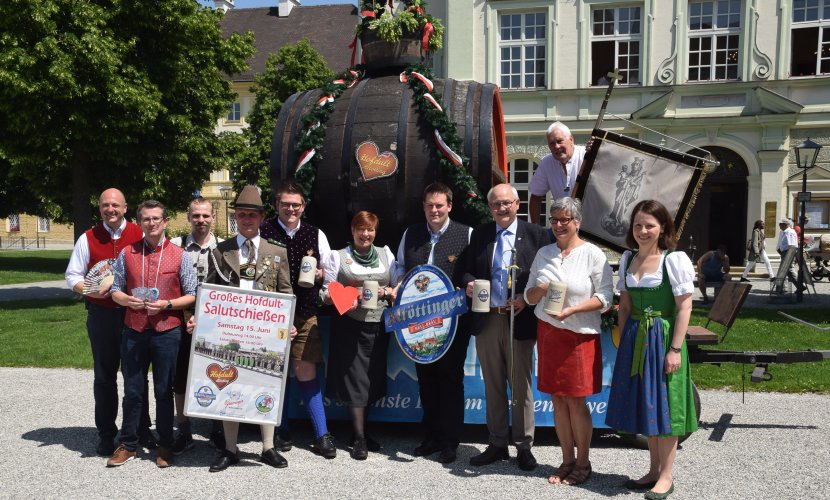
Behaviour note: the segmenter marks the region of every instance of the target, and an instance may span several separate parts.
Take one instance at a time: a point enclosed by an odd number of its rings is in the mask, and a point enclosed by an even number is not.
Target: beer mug
[[[298,279],[298,285],[304,288],[310,288],[314,286],[316,276],[317,262],[313,256],[304,256],[301,261]]]
[[[377,309],[378,288],[379,288],[378,282],[373,280],[367,280],[363,282],[363,286],[360,295],[360,304],[363,309]]]
[[[544,312],[552,316],[554,316],[561,313],[564,307],[564,304],[567,287],[565,283],[557,281],[550,281],[545,300]]]
[[[475,280],[473,284],[472,311],[477,312],[490,312],[490,280]]]

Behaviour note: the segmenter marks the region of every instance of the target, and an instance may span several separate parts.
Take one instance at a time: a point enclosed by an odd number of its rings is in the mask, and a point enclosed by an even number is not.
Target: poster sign
[[[196,324],[191,345],[185,411],[188,416],[253,423],[280,425],[287,376],[288,352],[290,345],[290,330],[293,323],[295,300],[293,295],[208,284],[202,284],[197,295],[196,306]]]
[[[459,316],[467,311],[465,290],[455,290],[450,280],[442,270],[432,265],[422,265],[411,269],[402,282],[394,305],[384,311],[384,321],[387,331],[394,333],[402,352],[415,363],[431,363],[438,360],[447,352],[454,338]]]

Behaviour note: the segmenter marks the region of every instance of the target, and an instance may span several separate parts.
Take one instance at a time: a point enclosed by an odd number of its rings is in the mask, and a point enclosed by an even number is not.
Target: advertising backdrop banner
[[[251,423],[280,425],[287,377],[287,357],[290,346],[290,330],[293,323],[295,300],[293,295],[208,284],[202,284],[199,290],[196,303],[196,324],[191,345],[185,413],[189,416]]]

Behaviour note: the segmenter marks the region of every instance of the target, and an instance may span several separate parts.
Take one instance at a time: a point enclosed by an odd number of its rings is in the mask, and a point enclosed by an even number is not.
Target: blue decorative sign
[[[402,282],[394,305],[384,311],[383,319],[387,331],[394,332],[401,350],[408,358],[417,363],[431,363],[439,359],[447,352],[454,338],[459,316],[467,311],[465,290],[455,290],[450,280],[443,271],[433,265],[422,265],[414,268],[406,276]]]

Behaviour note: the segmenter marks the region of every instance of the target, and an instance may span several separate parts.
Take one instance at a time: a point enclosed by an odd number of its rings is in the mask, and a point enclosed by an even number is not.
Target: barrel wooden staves
[[[340,248],[350,241],[350,220],[359,210],[368,210],[378,215],[380,222],[376,244],[388,244],[394,252],[407,225],[425,221],[421,201],[424,188],[432,182],[445,180],[430,123],[420,115],[409,84],[401,83],[396,75],[376,78],[365,78],[343,93],[334,103],[335,107],[326,124],[326,134],[317,168],[316,179],[306,213],[309,221],[323,230],[334,248]],[[445,111],[457,127],[457,132],[463,143],[463,154],[470,158],[469,171],[484,197],[495,179],[504,180],[507,165],[506,146],[500,97],[496,85],[447,79],[434,81],[433,95],[441,96]],[[303,126],[302,117],[313,107],[322,93],[319,89],[292,95],[283,106],[275,127],[270,164],[271,184],[274,192],[282,180],[293,178],[297,157],[295,146]],[[463,211],[461,197],[467,194],[456,191],[452,219],[475,226],[479,222]],[[362,169],[355,154],[361,143],[364,160]],[[397,168],[392,171],[392,156],[397,158]],[[371,144],[376,146],[378,154],[373,153]]]

